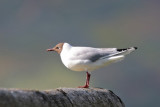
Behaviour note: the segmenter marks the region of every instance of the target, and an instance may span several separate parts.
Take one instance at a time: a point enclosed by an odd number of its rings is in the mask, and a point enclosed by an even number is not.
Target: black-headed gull
[[[58,43],[54,48],[48,49],[46,50],[49,51],[54,51],[60,54],[61,59],[63,63],[67,68],[72,70],[75,71],[86,71],[87,73],[86,82],[84,86],[80,86],[79,88],[87,88],[89,87],[90,73],[87,71],[92,71],[115,62],[122,60],[125,56],[126,55],[133,51],[137,49],[137,47],[132,47],[123,49],[111,48],[99,48],[87,47],[73,46],[68,43]]]

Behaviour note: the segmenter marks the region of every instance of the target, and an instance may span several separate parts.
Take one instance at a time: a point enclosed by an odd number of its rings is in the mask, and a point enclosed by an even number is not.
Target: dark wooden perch
[[[124,105],[120,98],[111,91],[110,90],[95,88],[83,89],[85,88],[58,88],[58,89],[42,91],[34,90],[29,90],[11,89],[0,89],[0,107],[124,107]]]

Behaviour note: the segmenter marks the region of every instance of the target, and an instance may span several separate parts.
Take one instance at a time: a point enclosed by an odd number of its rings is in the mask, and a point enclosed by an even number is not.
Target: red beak
[[[52,49],[47,49],[47,51],[54,51],[53,47]]]

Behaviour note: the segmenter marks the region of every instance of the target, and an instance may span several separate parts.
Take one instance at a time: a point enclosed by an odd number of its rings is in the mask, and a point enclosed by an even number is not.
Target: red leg
[[[89,84],[91,73],[90,75],[87,71],[86,74],[87,72],[86,78],[86,82],[84,86],[80,86],[77,88],[89,88]]]

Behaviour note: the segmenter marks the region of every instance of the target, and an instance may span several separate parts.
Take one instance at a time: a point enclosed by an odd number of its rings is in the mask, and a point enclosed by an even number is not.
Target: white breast
[[[87,71],[89,66],[88,65],[88,60],[80,60],[75,57],[77,56],[74,56],[73,51],[73,49],[71,52],[72,46],[66,43],[63,45],[63,48],[61,54],[60,54],[62,62],[68,69],[70,69],[74,71]]]
[[[75,71],[92,71],[101,67],[111,64],[111,63],[119,61],[125,57],[123,55],[110,57],[105,59],[100,59],[94,62],[90,61],[89,59],[81,58],[80,55],[77,55],[77,51],[81,50],[81,48],[75,47],[73,47],[67,43],[64,43],[63,48],[61,54],[60,52],[61,59],[63,63],[67,68],[72,70]]]

